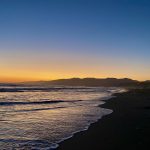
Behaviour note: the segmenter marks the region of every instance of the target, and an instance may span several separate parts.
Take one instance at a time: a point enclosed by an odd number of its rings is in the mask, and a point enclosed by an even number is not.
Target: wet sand
[[[115,95],[117,96],[109,100],[103,105],[99,106],[101,107],[111,109],[113,110],[113,113],[107,116],[105,116],[97,122],[91,125],[89,129],[86,131],[81,132],[76,134],[71,138],[59,144],[61,145],[56,149],[61,150],[84,150],[82,149],[89,150],[144,150],[149,150],[150,148],[150,90],[148,89],[141,90],[137,89],[138,90],[132,90],[128,92]]]

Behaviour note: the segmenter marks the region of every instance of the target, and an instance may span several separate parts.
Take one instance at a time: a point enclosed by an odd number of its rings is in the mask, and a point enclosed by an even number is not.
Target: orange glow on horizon
[[[0,75],[0,82],[2,83],[6,83],[6,82],[10,83],[23,82],[38,81],[47,81],[61,79],[77,78],[129,78],[141,81],[147,80],[148,79],[136,77],[131,78],[133,77],[131,77],[118,75],[114,76],[116,75],[112,76],[104,75],[99,76],[97,75],[98,76],[94,75],[96,76],[81,75],[75,76],[71,75],[61,76],[62,75],[58,76],[59,75],[53,76],[48,75],[46,76],[36,76],[32,75],[34,76],[26,76],[28,77],[22,76],[17,76],[19,77],[15,76],[11,77],[12,76],[3,77],[5,76],[1,77]]]
[[[1,70],[0,78],[0,82],[14,82],[37,81],[46,81],[58,79],[64,79],[77,77],[81,78],[85,78],[89,77],[94,78],[106,78],[110,77],[119,78],[129,78],[142,81],[145,80],[149,80],[150,76],[149,65],[145,65],[141,63],[140,62],[137,66],[137,63],[132,63],[118,59],[114,59],[107,57],[107,59],[101,58],[95,56],[91,57],[91,56],[78,55],[65,54],[65,53],[56,57],[55,55],[36,55],[36,57],[31,55],[31,54],[26,55],[21,53],[20,56],[17,52],[18,56],[10,57],[3,56],[2,58],[8,58],[6,59],[0,59],[0,72]]]

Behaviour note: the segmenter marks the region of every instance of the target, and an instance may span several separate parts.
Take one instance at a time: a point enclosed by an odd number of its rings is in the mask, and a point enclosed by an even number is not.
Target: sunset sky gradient
[[[49,80],[61,78],[80,77],[95,77],[97,78],[112,77],[122,78],[127,77],[139,80],[150,80],[150,0],[0,0],[0,82],[28,81],[41,80]]]

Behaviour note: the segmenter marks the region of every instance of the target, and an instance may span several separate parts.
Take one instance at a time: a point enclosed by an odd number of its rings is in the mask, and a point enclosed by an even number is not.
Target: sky
[[[103,78],[107,77],[126,78],[124,77],[140,80],[150,80],[150,7],[150,0],[0,0],[0,82],[32,81],[41,80],[50,80],[62,78],[82,77],[80,78],[88,77]]]

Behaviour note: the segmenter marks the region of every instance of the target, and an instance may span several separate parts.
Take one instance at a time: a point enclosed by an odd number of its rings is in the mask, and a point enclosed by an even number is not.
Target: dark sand
[[[60,150],[115,150],[150,150],[150,90],[132,90],[132,91],[125,93],[120,94],[116,94],[117,97],[109,100],[103,105],[100,107],[112,109],[114,111],[111,115],[105,116],[97,122],[91,125],[90,128],[86,131],[75,134],[73,137],[61,143],[59,148],[57,149]]]

